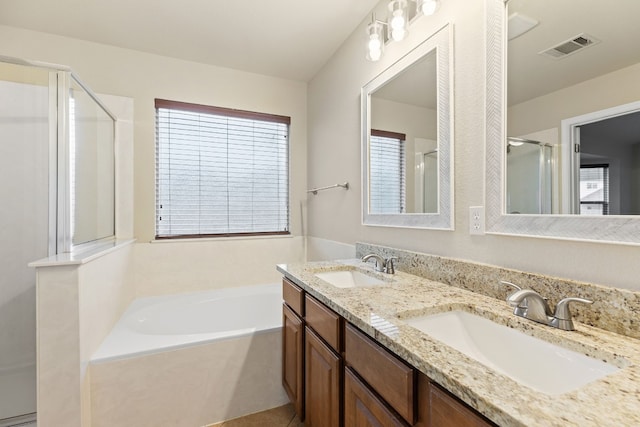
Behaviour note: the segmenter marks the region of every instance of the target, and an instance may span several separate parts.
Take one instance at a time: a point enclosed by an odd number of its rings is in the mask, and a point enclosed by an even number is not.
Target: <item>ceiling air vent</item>
[[[564,58],[582,49],[599,43],[600,41],[592,36],[583,33],[566,41],[546,50],[539,52],[539,54],[551,57],[551,58],[558,59]]]

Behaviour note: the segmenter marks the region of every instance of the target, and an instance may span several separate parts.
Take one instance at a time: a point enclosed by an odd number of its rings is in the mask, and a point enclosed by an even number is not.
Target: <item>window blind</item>
[[[582,165],[580,169],[580,215],[609,215],[609,180],[608,165]]]
[[[395,214],[405,212],[405,138],[405,134],[376,130],[371,130],[369,149],[369,209],[372,214]]]
[[[288,175],[288,133],[290,121],[288,117],[160,100],[156,100],[156,238],[250,234],[270,234],[289,233]]]

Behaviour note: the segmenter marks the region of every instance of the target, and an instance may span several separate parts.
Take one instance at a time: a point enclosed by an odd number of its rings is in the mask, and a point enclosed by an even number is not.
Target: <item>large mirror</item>
[[[362,92],[363,222],[367,225],[452,229],[452,151],[451,128],[450,39],[449,26],[440,30],[363,87]]]
[[[640,16],[640,2],[633,0],[606,2],[595,0],[509,0],[489,0],[488,4],[487,65],[487,134],[486,203],[488,232],[631,243],[640,243],[640,140],[640,51],[634,42],[640,39],[640,27],[635,24],[635,17]]]

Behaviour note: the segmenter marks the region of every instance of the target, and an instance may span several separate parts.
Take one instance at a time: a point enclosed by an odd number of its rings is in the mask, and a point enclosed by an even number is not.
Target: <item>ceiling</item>
[[[0,0],[0,25],[12,26],[187,60],[300,81],[309,81],[367,16],[379,0],[248,0],[241,1],[203,0],[54,0]]]
[[[435,51],[431,51],[428,55],[417,61],[376,91],[374,97],[430,109],[436,110],[437,106],[437,70],[436,66],[437,56]]]

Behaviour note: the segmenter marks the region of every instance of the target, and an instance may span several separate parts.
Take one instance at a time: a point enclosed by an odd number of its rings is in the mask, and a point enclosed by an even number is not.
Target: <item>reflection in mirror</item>
[[[507,212],[513,214],[536,214],[551,213],[553,191],[552,186],[552,146],[538,141],[519,138],[508,138],[506,150],[507,154],[507,183],[506,202]]]
[[[507,127],[505,146],[506,156],[505,213],[539,214],[622,215],[640,215],[640,95],[640,50],[634,41],[640,40],[640,27],[636,22],[640,12],[640,2],[636,0],[618,0],[611,2],[596,0],[510,0],[508,4]],[[514,145],[514,141],[526,141],[518,146]]]
[[[431,51],[371,94],[370,185],[370,213],[437,213],[437,132],[436,51]],[[386,205],[380,205],[379,200],[387,200]]]
[[[449,44],[449,30],[447,25],[365,86],[362,93],[363,133],[363,222],[368,225],[380,225],[451,229],[452,158],[450,113]]]

